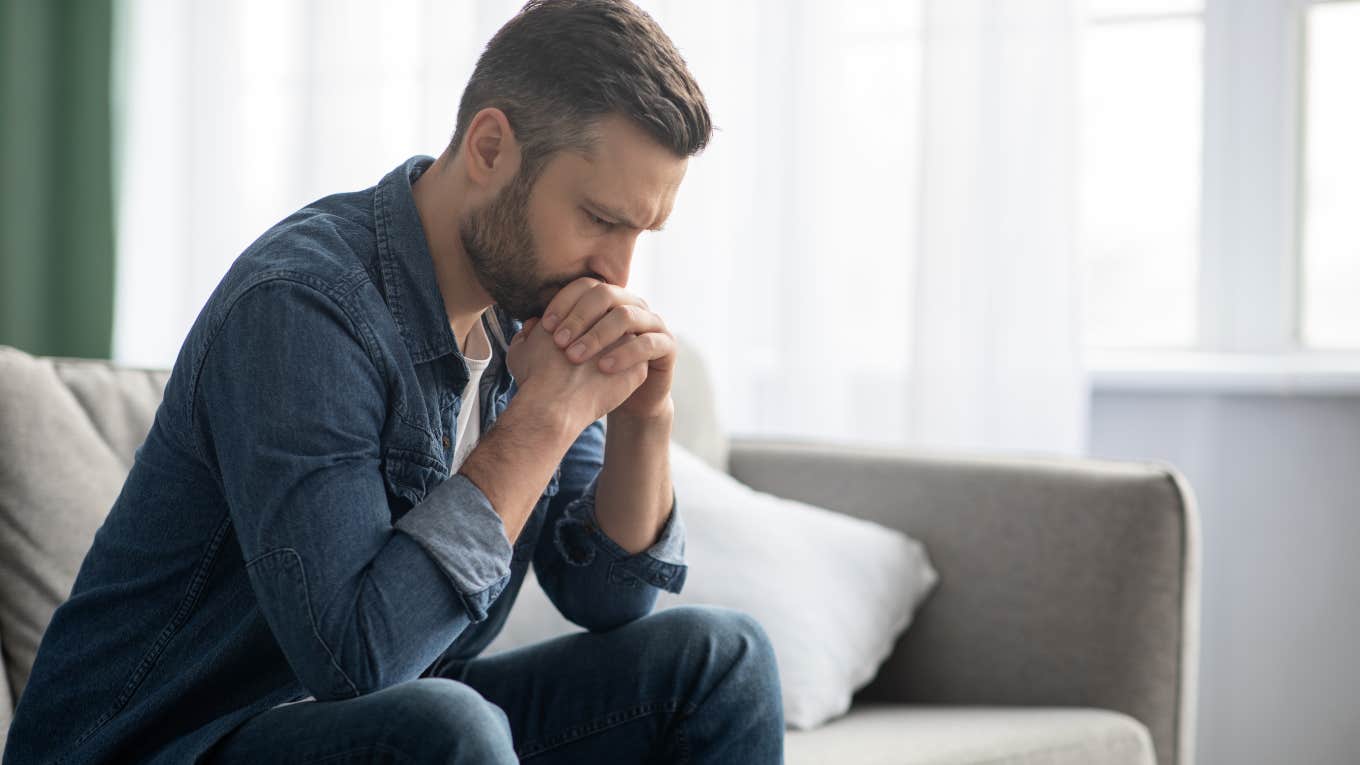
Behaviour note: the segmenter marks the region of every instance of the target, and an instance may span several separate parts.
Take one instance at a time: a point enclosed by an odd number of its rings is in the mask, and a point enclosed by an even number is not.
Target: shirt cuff
[[[554,543],[567,563],[577,566],[589,566],[601,550],[611,559],[608,580],[628,585],[649,584],[673,593],[681,592],[687,573],[687,566],[684,562],[684,525],[679,515],[673,486],[670,514],[657,541],[645,550],[632,555],[602,531],[596,519],[595,501],[598,472],[579,497],[567,505],[554,527]]]
[[[464,475],[455,474],[431,490],[425,499],[405,513],[395,524],[395,528],[411,536],[446,574],[455,587],[472,622],[484,621],[491,605],[509,582],[512,551],[502,520],[481,490]]]

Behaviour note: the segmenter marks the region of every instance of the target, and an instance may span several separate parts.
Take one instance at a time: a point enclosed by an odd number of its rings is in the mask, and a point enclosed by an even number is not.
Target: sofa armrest
[[[730,454],[731,474],[753,488],[843,512],[901,530],[924,543],[941,580],[871,684],[858,695],[864,700],[940,704],[1091,706],[1126,712],[1149,726],[1161,763],[1188,763],[1192,760],[1198,638],[1199,548],[1196,510],[1188,485],[1174,469],[1158,464],[1049,458],[1037,459],[956,457],[874,448],[735,439]]]

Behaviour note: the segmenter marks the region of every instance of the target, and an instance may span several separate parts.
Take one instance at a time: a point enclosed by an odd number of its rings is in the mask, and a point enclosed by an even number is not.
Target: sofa
[[[718,422],[712,384],[694,347],[683,343],[675,387],[676,441],[755,489],[832,509],[901,530],[925,544],[940,581],[871,683],[857,693],[849,713],[817,729],[787,733],[786,762],[907,764],[1086,763],[1187,765],[1193,761],[1198,637],[1199,545],[1194,497],[1181,475],[1166,465],[1072,459],[950,455],[903,450],[727,437]],[[0,659],[0,731],[5,731],[47,620],[62,599],[152,420],[168,371],[123,368],[104,361],[36,357],[0,346]]]

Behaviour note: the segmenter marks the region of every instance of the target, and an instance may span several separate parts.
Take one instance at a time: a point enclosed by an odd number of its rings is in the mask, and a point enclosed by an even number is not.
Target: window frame
[[[1360,0],[1278,0],[1250,3],[1239,0],[1205,0],[1203,12],[1204,46],[1200,251],[1196,340],[1190,350],[1086,349],[1093,388],[1100,390],[1210,390],[1259,393],[1360,393],[1360,350],[1329,350],[1308,348],[1302,341],[1303,198],[1305,93],[1306,13],[1313,5]]]

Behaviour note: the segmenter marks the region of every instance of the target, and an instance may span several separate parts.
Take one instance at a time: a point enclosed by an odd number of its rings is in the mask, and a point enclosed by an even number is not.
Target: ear
[[[518,173],[520,159],[520,149],[505,114],[498,108],[486,107],[474,115],[465,138],[464,164],[468,177],[474,184],[485,187],[498,187]]]

